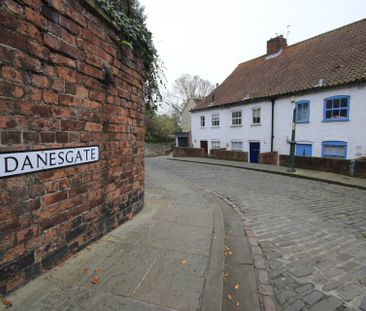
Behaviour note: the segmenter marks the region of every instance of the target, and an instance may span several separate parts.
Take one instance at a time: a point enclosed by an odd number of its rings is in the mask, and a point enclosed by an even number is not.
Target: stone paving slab
[[[222,300],[224,260],[224,233],[223,216],[220,209],[221,201],[211,195],[205,195],[157,170],[148,167],[146,177],[146,207],[131,220],[68,260],[64,264],[50,271],[11,294],[8,298],[13,304],[10,310],[25,310],[29,311],[50,310],[129,310],[133,311],[178,310],[221,310]],[[0,310],[8,309],[1,303]]]
[[[341,186],[334,184],[254,171],[232,167],[180,161],[171,161],[161,158],[152,160],[155,165],[166,171],[203,188],[208,189],[229,201],[235,209],[239,209],[243,216],[239,216],[248,232],[248,239],[255,261],[255,265],[261,272],[264,281],[263,273],[267,272],[269,284],[273,285],[274,295],[279,310],[302,308],[306,310],[361,310],[365,308],[366,286],[366,192],[360,189]],[[264,296],[262,302],[265,309],[274,310],[270,293],[271,289],[263,284],[260,289]]]

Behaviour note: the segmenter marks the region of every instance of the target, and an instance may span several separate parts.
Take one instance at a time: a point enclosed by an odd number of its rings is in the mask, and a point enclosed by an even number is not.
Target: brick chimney
[[[271,55],[276,53],[280,51],[281,49],[285,49],[287,46],[287,40],[282,36],[284,35],[280,35],[267,41],[267,55]]]

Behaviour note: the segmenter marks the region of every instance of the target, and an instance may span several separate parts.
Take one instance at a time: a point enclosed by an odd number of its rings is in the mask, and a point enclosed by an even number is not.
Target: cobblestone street
[[[265,256],[269,281],[263,269],[258,276],[262,283],[272,284],[274,288],[274,297],[280,310],[366,310],[366,191],[348,188],[341,186],[239,169],[167,160],[166,158],[147,159],[147,165],[152,165],[203,188],[213,191],[229,200],[244,213],[243,227],[252,229],[256,240],[248,236],[256,266],[261,266],[260,255]],[[271,296],[272,293],[264,290],[262,294]],[[264,307],[271,308],[264,303]],[[259,248],[255,241],[259,243]]]

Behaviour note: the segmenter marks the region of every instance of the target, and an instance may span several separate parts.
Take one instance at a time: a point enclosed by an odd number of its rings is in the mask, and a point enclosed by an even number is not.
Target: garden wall
[[[206,149],[201,148],[197,148],[181,147],[174,147],[173,150],[173,157],[206,157],[205,150]]]
[[[1,178],[0,183],[0,294],[6,294],[73,254],[130,218],[143,207],[144,159],[144,124],[143,67],[141,59],[136,55],[117,46],[115,29],[103,12],[98,9],[93,1],[64,0],[16,0],[1,1],[0,11],[0,152],[95,146],[99,147],[99,160],[91,163]]]
[[[211,149],[210,152],[210,157],[212,158],[228,160],[237,161],[241,161],[248,162],[248,153],[246,152],[234,151],[230,151],[223,149]]]
[[[338,159],[325,158],[313,157],[303,157],[295,156],[295,167],[298,168],[316,170],[320,171],[331,172],[339,174],[348,175],[350,174],[350,160]],[[280,166],[288,166],[288,161],[289,155],[280,155]]]
[[[276,152],[268,152],[264,153],[260,153],[259,156],[259,163],[262,164],[278,165],[278,153]]]

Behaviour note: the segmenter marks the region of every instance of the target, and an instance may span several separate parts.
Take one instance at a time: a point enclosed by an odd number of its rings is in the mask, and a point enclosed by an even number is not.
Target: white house
[[[249,152],[250,162],[258,162],[258,152],[276,151],[280,154],[289,154],[293,112],[296,107],[296,154],[306,156],[343,158],[352,159],[366,156],[366,18],[359,21],[287,47],[286,38],[280,36],[267,41],[267,54],[238,65],[231,75],[208,96],[191,111],[192,140],[193,146],[207,149],[224,148]]]

